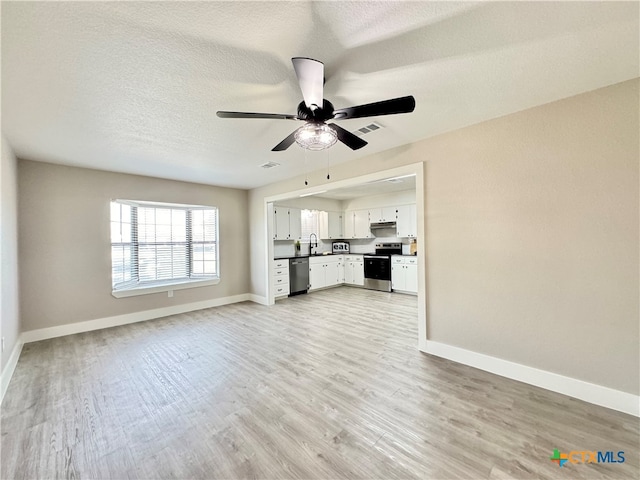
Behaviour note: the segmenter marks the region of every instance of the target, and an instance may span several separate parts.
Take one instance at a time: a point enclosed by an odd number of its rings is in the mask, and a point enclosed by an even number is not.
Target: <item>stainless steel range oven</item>
[[[381,243],[376,245],[375,254],[367,254],[363,255],[364,259],[364,284],[365,288],[382,291],[391,292],[391,255],[402,253],[402,243]]]

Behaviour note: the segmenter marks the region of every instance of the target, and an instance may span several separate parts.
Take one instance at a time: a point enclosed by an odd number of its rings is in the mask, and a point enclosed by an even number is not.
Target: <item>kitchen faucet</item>
[[[317,248],[318,245],[317,240],[317,236],[315,233],[311,233],[309,237],[309,246],[310,246],[309,250],[309,254],[310,256],[313,255],[312,248],[315,247]],[[313,243],[311,242],[311,238],[312,236],[315,237],[315,242]]]

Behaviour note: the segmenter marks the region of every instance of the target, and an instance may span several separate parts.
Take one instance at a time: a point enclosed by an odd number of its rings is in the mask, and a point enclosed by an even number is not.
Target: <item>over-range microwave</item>
[[[335,254],[340,254],[349,253],[350,249],[350,245],[349,242],[333,242],[332,245],[332,252]]]

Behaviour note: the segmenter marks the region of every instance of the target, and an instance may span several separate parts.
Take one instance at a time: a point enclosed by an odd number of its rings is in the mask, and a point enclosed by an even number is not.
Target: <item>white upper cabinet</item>
[[[297,240],[301,238],[301,210],[299,209],[280,206],[274,206],[274,224],[273,240]]]
[[[284,240],[288,239],[289,233],[289,219],[288,208],[278,206],[274,206],[274,210],[273,215],[274,215],[273,230],[273,240]]]
[[[296,208],[289,208],[289,238],[293,240],[301,240],[301,210]]]
[[[369,227],[369,210],[349,210],[344,213],[344,238],[372,238],[371,231]]]
[[[342,239],[344,236],[344,230],[343,223],[344,225],[343,216],[343,212],[333,212],[329,211],[328,214],[328,229],[329,239]]]
[[[369,212],[368,210],[355,210],[354,213],[354,236],[351,238],[372,238],[373,236],[370,229]]]
[[[409,205],[404,205],[396,207],[396,222],[397,236],[400,238],[417,238],[417,227],[416,204],[411,204]]]
[[[332,239],[332,240],[345,238],[343,223],[344,225],[343,216],[343,212],[329,211],[319,211],[319,230],[321,239]]]
[[[344,214],[344,238],[351,239],[355,238],[354,212],[355,211],[346,211]]]
[[[370,223],[387,222],[391,222],[396,221],[396,211],[397,207],[393,206],[391,207],[385,207],[379,208],[369,209],[369,217]]]

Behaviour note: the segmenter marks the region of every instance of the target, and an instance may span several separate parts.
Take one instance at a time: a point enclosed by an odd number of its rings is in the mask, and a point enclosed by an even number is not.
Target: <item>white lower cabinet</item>
[[[364,260],[362,255],[328,255],[328,256],[309,257],[309,275],[310,291],[341,285],[364,286]],[[416,294],[418,290],[417,257],[394,255],[392,259],[392,289],[398,292]],[[289,275],[289,259],[274,260],[274,266],[272,282],[276,298],[286,296],[290,294]]]
[[[349,285],[364,286],[364,261],[362,255],[346,255],[344,262],[344,284]]]
[[[342,284],[344,281],[344,258],[341,254],[328,256],[310,257],[309,262],[309,267],[310,271],[309,275],[310,291]]]
[[[417,257],[413,256],[392,256],[392,290],[407,293],[417,294],[418,288],[417,261]]]
[[[310,258],[309,267],[309,282],[310,286],[309,291],[314,290],[326,287],[324,264],[320,263],[314,262]]]
[[[289,259],[283,259],[281,260],[274,260],[274,266],[272,282],[276,298],[289,295],[290,291],[289,276]]]

